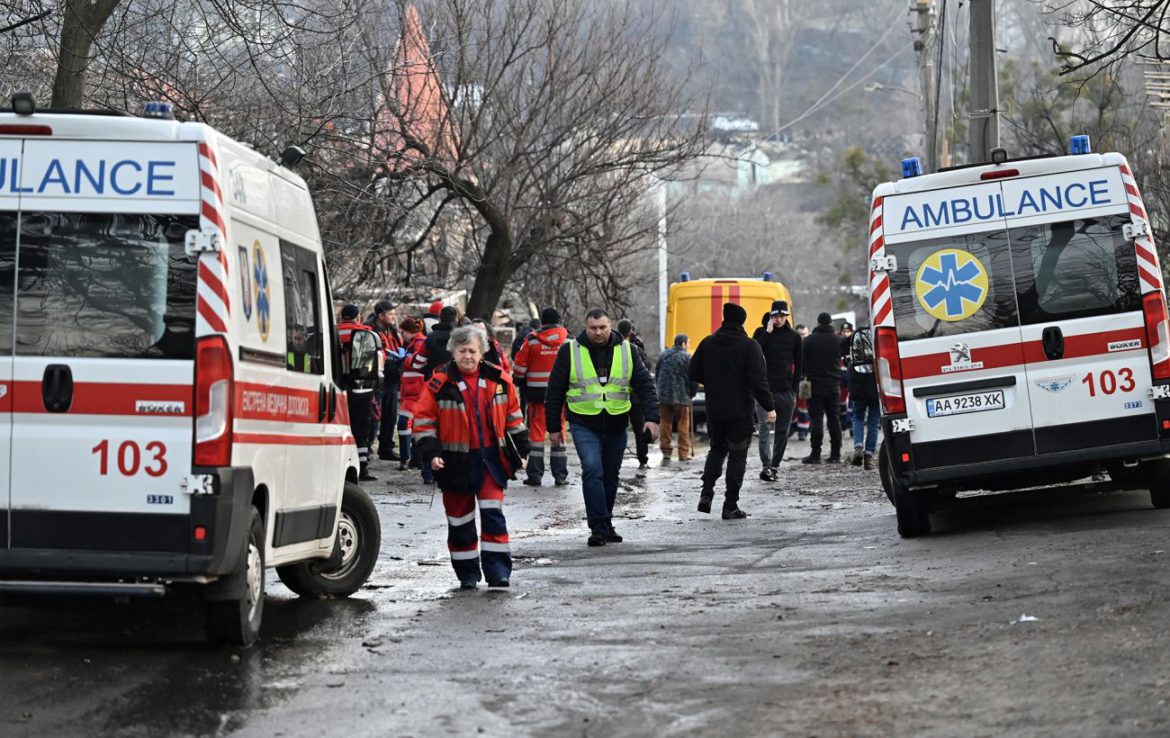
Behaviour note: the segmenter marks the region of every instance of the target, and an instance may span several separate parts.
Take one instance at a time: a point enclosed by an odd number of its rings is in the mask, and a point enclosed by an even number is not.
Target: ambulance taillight
[[[888,414],[901,414],[907,412],[903,392],[902,375],[896,330],[890,327],[880,327],[875,330],[874,347],[876,358],[876,371],[883,413]]]
[[[1147,293],[1143,298],[1143,305],[1147,338],[1149,343],[1153,377],[1156,381],[1170,379],[1170,319],[1168,319],[1166,304],[1161,291]]]
[[[195,382],[195,439],[194,464],[198,466],[219,467],[230,466],[232,447],[232,408],[234,391],[232,356],[226,341],[222,336],[210,336],[199,340],[196,351]]]

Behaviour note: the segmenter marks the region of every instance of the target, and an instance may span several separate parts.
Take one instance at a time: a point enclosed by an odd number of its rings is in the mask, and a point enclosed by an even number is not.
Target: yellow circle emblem
[[[915,280],[915,293],[922,308],[933,317],[948,322],[954,322],[964,320],[976,314],[983,306],[989,293],[989,279],[987,270],[978,258],[963,250],[948,248],[931,253],[919,267]]]

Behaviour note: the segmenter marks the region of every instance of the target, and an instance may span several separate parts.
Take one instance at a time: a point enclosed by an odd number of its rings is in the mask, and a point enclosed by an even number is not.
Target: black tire
[[[264,554],[265,535],[263,519],[258,509],[252,506],[249,533],[237,572],[229,576],[243,578],[243,594],[240,598],[221,601],[210,601],[206,603],[206,629],[209,640],[214,643],[225,643],[238,646],[249,646],[257,639],[262,621],[265,593],[264,581],[265,577]]]
[[[1164,459],[1145,463],[1149,471],[1149,486],[1152,504],[1155,508],[1162,509],[1170,508],[1170,460]]]
[[[380,519],[375,506],[364,490],[356,484],[347,482],[343,492],[341,509],[338,522],[338,544],[341,549],[340,562],[335,563],[331,560],[305,562],[276,568],[279,578],[294,593],[307,597],[347,597],[358,591],[366,582],[374,569],[380,553],[381,535]]]
[[[891,475],[892,466],[888,456],[888,449],[886,441],[883,439],[879,448],[878,456],[879,472],[879,476],[883,489],[891,505],[895,504]]]
[[[893,467],[887,458],[886,462],[889,487],[887,494],[891,496],[895,507],[899,534],[904,538],[912,538],[927,535],[931,530],[930,514],[933,504],[934,490],[911,490],[904,485],[893,471]]]

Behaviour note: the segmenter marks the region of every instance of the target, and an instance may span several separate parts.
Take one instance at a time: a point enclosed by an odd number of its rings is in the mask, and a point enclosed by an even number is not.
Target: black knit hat
[[[342,307],[340,315],[342,320],[353,320],[358,318],[360,314],[360,310],[355,304],[347,304]]]
[[[724,303],[722,312],[723,316],[723,322],[731,324],[741,326],[745,324],[747,317],[747,313],[744,308],[737,304],[731,303]]]
[[[380,315],[395,309],[395,305],[391,302],[387,300],[380,300],[375,304],[374,309],[375,315]]]
[[[786,316],[790,314],[788,304],[785,300],[777,300],[772,302],[771,312],[776,313],[782,316]]]
[[[817,323],[821,325],[830,325],[832,322],[832,317],[828,312],[823,312],[817,315]]]
[[[558,311],[552,307],[545,307],[540,314],[540,320],[542,325],[558,325],[561,321],[561,317]]]

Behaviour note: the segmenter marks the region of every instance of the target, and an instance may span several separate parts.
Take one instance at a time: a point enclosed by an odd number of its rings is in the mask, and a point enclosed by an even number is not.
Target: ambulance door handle
[[[321,385],[319,391],[319,397],[318,420],[320,422],[324,422],[327,415],[327,406],[328,400],[327,391],[325,385]]]
[[[1058,326],[1050,326],[1044,329],[1042,336],[1042,344],[1046,357],[1050,360],[1055,360],[1063,358],[1065,347],[1063,334]]]
[[[42,401],[47,412],[54,413],[67,413],[72,405],[74,385],[70,367],[66,365],[56,364],[47,365],[43,375],[42,386]]]

